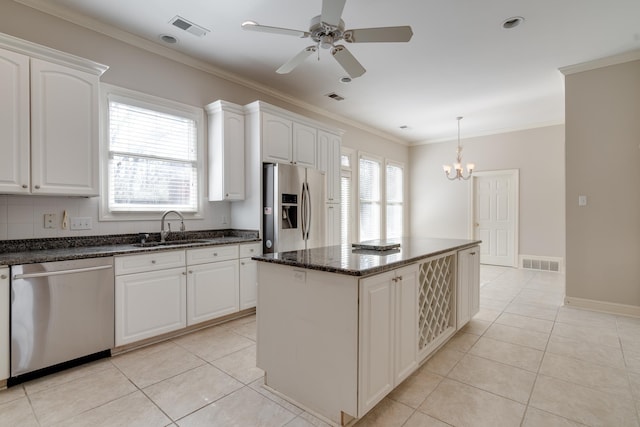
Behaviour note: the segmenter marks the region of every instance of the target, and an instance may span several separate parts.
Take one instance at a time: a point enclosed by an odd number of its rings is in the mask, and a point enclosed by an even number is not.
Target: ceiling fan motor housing
[[[322,22],[321,15],[319,15],[312,18],[309,31],[311,39],[318,43],[322,48],[327,49],[333,47],[334,43],[342,39],[345,29],[345,23],[341,18],[339,25],[335,26]]]

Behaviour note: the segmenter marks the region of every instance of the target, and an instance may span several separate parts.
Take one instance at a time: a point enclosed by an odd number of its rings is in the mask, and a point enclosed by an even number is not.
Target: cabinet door
[[[8,378],[10,374],[10,368],[9,364],[10,356],[10,296],[9,273],[9,268],[0,268],[0,381]]]
[[[227,261],[189,266],[187,268],[187,324],[191,325],[237,312],[239,308],[239,297],[238,260]]]
[[[292,137],[293,139],[292,121],[272,115],[268,113],[262,113],[262,139],[263,161],[274,163],[291,163],[293,160],[293,152]]]
[[[418,274],[418,265],[413,265],[397,270],[394,284],[395,288],[395,379],[394,387],[398,385],[412,373],[417,368],[418,340],[418,320],[417,316],[418,310],[417,294]]]
[[[186,282],[185,267],[143,273],[117,276],[115,280],[116,314],[116,346],[124,345],[186,327]]]
[[[250,258],[242,258],[240,261],[240,267],[239,271],[240,275],[240,310],[256,307],[257,303],[257,261],[253,260]]]
[[[245,164],[244,147],[244,115],[231,111],[227,111],[221,101],[206,106],[209,116],[208,124],[209,146],[208,158],[209,164],[209,201],[243,200],[245,196],[245,181],[244,168]]]
[[[458,276],[457,283],[457,329],[463,327],[479,310],[479,246],[474,247],[459,251],[458,254],[458,267],[457,272]]]
[[[315,168],[317,167],[317,162],[316,158],[317,154],[317,132],[316,128],[293,122],[293,164],[304,167]]]
[[[326,207],[326,246],[341,245],[341,206],[338,204],[328,204],[327,202]]]
[[[30,140],[29,119],[30,115],[29,94],[29,60],[27,56],[0,49],[0,110],[0,164],[0,193],[30,193]]]
[[[327,203],[340,203],[341,152],[341,137],[330,133],[318,130],[318,169],[326,173],[326,188],[325,195]]]
[[[90,196],[98,196],[98,139],[99,77],[94,75],[37,59],[31,58],[31,150],[32,172],[32,192],[39,194]]]
[[[394,271],[374,276],[360,281],[360,294],[359,375],[359,395],[358,414],[362,415],[371,409],[394,388],[394,305],[395,294]]]

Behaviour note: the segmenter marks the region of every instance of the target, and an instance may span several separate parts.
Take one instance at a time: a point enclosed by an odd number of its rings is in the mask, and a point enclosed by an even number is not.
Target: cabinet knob
[[[254,252],[254,249],[252,248],[248,251],[253,252]]]
[[[189,274],[193,274],[193,270],[189,270],[188,272]]]
[[[242,264],[244,267],[245,263],[246,262],[241,262],[241,266]]]
[[[152,265],[153,264],[156,264],[156,260],[151,260]]]
[[[229,197],[229,193],[227,193],[226,192],[225,197]]]
[[[218,253],[213,253],[213,256],[216,257],[218,256]]]
[[[35,189],[40,189],[40,185],[35,185]]]
[[[6,280],[8,278],[7,276],[3,274],[4,275],[0,275],[0,279],[2,280]]]
[[[23,183],[22,188],[27,189],[28,187],[25,183],[24,185]]]
[[[472,255],[472,256],[476,254],[476,252],[471,252],[470,255]]]

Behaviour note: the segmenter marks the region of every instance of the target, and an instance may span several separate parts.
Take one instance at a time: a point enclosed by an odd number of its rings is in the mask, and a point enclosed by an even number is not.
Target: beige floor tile
[[[600,328],[616,330],[617,327],[616,316],[609,314],[596,312],[564,306],[559,309],[556,321],[562,323],[566,323],[581,326],[591,326]]]
[[[443,377],[439,375],[432,373],[425,369],[419,369],[399,385],[389,394],[389,398],[396,401],[404,404],[412,408],[417,408],[436,387],[442,381]]]
[[[314,422],[302,416],[298,416],[284,426],[285,427],[330,427],[330,425],[314,417],[317,420]],[[309,416],[311,415],[306,414]]]
[[[27,397],[23,395],[22,397],[0,404],[0,427],[39,427],[39,424],[34,414],[31,406]]]
[[[483,336],[510,343],[533,348],[539,350],[545,350],[549,337],[549,333],[543,333],[496,323],[494,323],[485,333]]]
[[[481,294],[481,299],[489,299],[493,301],[498,301],[504,303],[510,303],[521,290],[516,288],[511,288],[511,290],[509,286],[492,286],[491,284],[484,287]]]
[[[623,337],[620,338],[620,339],[623,350],[626,352],[640,353],[640,340],[630,339]]]
[[[181,418],[196,410],[201,408],[241,388],[243,384],[216,368],[208,364],[196,368],[145,388],[144,393],[152,400],[167,414],[174,420]]]
[[[254,313],[252,314],[235,319],[229,321],[216,326],[216,328],[223,329],[233,329],[248,323],[256,322],[256,314]]]
[[[481,335],[488,329],[491,324],[491,322],[486,321],[473,318],[461,329],[462,332],[475,335]]]
[[[171,420],[164,415],[142,392],[138,391],[78,415],[68,420],[63,421],[56,425],[56,427],[83,427],[87,426],[96,427],[126,426],[147,427],[167,426],[171,424]]]
[[[474,319],[491,322],[495,321],[500,315],[502,311],[488,309],[481,307],[480,308],[479,312],[472,318]]]
[[[521,293],[512,301],[517,304],[539,304],[560,307],[564,301],[564,292],[547,292],[534,289],[530,289],[524,288]]]
[[[624,326],[624,325],[640,327],[640,318],[636,317],[626,316],[616,316],[616,321],[619,327],[620,326]]]
[[[16,385],[18,386],[11,387],[0,391],[0,405],[11,401],[19,399],[25,396],[25,392],[22,385]]]
[[[615,330],[590,326],[582,326],[556,322],[552,331],[552,335],[571,338],[589,343],[608,346],[618,348],[620,348],[620,340]]]
[[[302,412],[297,418],[301,419],[307,422],[312,426],[317,427],[329,427],[329,424],[321,420],[315,416],[306,412]]]
[[[529,398],[536,378],[536,374],[528,371],[501,363],[478,357],[467,354],[453,369],[447,377],[458,381],[507,398],[526,404]]]
[[[113,366],[110,359],[103,359],[83,365],[82,365],[36,379],[27,382],[23,384],[27,394],[32,394],[43,390],[50,387],[55,387],[71,381],[75,380],[84,376],[92,375],[102,370],[112,368]]]
[[[530,402],[530,406],[594,427],[626,426],[630,427],[638,426],[638,416],[634,402],[630,399],[624,399],[596,390],[542,375],[539,375],[535,385]]]
[[[568,419],[543,411],[529,406],[527,409],[522,427],[583,427],[584,425]]]
[[[482,427],[519,426],[525,410],[525,406],[519,403],[453,380],[445,379],[440,384],[418,409],[420,411],[445,422],[460,427]]]
[[[84,376],[69,382],[53,387],[47,388],[39,392],[28,395],[37,418],[42,425],[49,425],[66,420],[90,409],[95,408],[106,403],[136,391],[135,386],[117,369],[113,366],[89,376]]]
[[[469,352],[470,354],[486,358],[495,361],[503,363],[533,372],[537,372],[544,353],[542,351],[527,347],[487,338],[482,336]]]
[[[629,380],[632,391],[633,396],[636,400],[640,401],[640,374],[636,373],[629,373]]]
[[[462,352],[467,352],[474,344],[478,340],[479,336],[477,335],[462,332],[458,332],[447,342],[444,348],[452,350],[456,350]]]
[[[256,320],[254,320],[237,326],[230,329],[232,331],[253,341],[256,341],[257,329]]]
[[[286,425],[297,416],[248,387],[244,387],[239,390],[199,410],[176,422],[180,427],[248,427],[273,427]]]
[[[421,412],[417,411],[406,421],[403,427],[449,427],[449,425]]]
[[[553,321],[538,319],[505,312],[496,319],[495,323],[529,330],[542,333],[550,334],[552,330],[554,323]]]
[[[595,389],[625,398],[631,394],[627,372],[623,370],[592,363],[551,353],[546,353],[538,373],[548,376]]]
[[[546,320],[554,321],[557,314],[557,307],[545,305],[517,302],[514,302],[505,308],[504,312],[521,315],[522,316],[531,317]]]
[[[226,324],[225,327],[218,327],[210,328],[180,337],[172,340],[177,344],[205,360],[211,362],[228,355],[237,351],[255,344],[255,342],[230,330],[231,326]],[[245,318],[245,323],[234,323],[235,327],[239,327],[243,325],[247,322]]]
[[[269,390],[264,387],[264,376],[262,376],[248,385],[254,390],[278,404],[293,413],[299,416],[304,412],[303,410],[292,403],[280,397],[273,393]]]
[[[465,353],[452,349],[442,348],[425,363],[421,369],[425,369],[426,370],[445,377],[464,355]]]
[[[380,403],[379,403],[361,419],[354,425],[358,427],[401,427],[407,421],[414,411],[413,409],[403,404],[385,397]]]
[[[264,371],[256,367],[256,344],[243,349],[212,362],[213,365],[220,369],[239,381],[245,384],[249,384],[264,375]]]
[[[574,358],[598,364],[624,369],[625,365],[622,349],[595,344],[583,341],[577,339],[558,336],[551,334],[547,348],[547,352]]]
[[[480,307],[483,308],[499,311],[502,311],[511,301],[511,299],[507,300],[498,300],[485,297],[481,295],[480,300]]]
[[[171,341],[162,343],[147,347],[117,356],[112,359],[112,363],[119,369],[139,388],[143,388],[192,369],[205,364],[205,362]]]

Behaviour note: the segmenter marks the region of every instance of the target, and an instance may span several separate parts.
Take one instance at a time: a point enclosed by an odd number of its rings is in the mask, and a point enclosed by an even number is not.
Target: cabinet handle
[[[29,187],[25,184],[23,184],[22,187],[23,188],[25,189]]]
[[[476,252],[471,252],[470,255],[472,255],[472,256],[476,254]]]
[[[35,189],[40,189],[40,185],[35,185]]]

